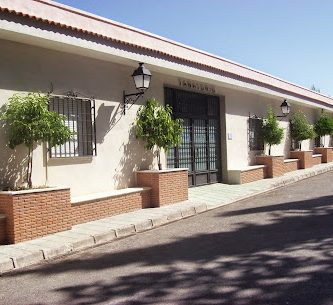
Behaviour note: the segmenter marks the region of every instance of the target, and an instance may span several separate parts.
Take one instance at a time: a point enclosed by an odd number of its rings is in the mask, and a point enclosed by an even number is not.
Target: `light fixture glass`
[[[151,77],[151,72],[146,68],[145,68],[143,63],[139,63],[139,67],[134,71],[132,75],[135,85],[138,90],[143,91],[149,88]]]
[[[281,109],[283,115],[288,115],[290,112],[290,105],[287,100],[284,100],[282,104],[280,105]]]
[[[138,92],[126,94],[124,90],[123,93],[123,113],[125,116],[126,110],[126,108],[130,108],[140,97],[144,95],[145,91],[149,88],[151,79],[151,72],[146,68],[145,68],[143,63],[139,63],[139,67],[134,71],[132,75],[135,85],[135,86],[138,91]]]

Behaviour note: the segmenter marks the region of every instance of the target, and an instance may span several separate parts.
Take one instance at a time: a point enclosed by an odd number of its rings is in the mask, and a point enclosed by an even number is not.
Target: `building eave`
[[[274,89],[287,95],[293,95],[298,98],[303,98],[310,101],[331,107],[333,106],[333,99],[329,97],[293,83],[289,82],[268,74],[245,66],[226,59],[176,42],[120,23],[63,5],[53,1],[45,0],[0,0],[0,11],[30,19],[47,24],[56,28],[71,30],[87,36],[92,36],[136,49],[140,52],[147,52],[151,54],[165,57],[172,61],[179,61],[188,65],[193,65],[203,70],[209,70],[244,82],[251,83],[268,88]]]

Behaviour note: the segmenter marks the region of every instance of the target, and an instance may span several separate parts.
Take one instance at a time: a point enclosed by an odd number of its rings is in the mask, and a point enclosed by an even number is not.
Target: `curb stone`
[[[14,269],[14,265],[13,261],[10,257],[6,256],[4,256],[0,255],[0,276],[1,274]]]
[[[156,228],[160,226],[164,225],[168,223],[168,217],[165,215],[156,216],[158,215],[154,216],[150,216],[149,218],[152,222],[153,226],[153,228]]]
[[[92,235],[92,236],[94,239],[95,244],[98,245],[113,241],[117,239],[116,232],[112,230],[109,231],[104,233],[97,233]]]
[[[41,250],[36,250],[28,251],[28,250],[16,247],[17,248],[9,248],[10,246],[5,249],[1,249],[0,255],[2,254],[7,256],[11,259],[12,259],[15,270],[16,269],[32,265],[41,262],[45,259]]]

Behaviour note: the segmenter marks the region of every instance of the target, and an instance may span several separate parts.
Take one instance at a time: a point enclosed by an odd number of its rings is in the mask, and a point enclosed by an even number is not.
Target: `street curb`
[[[307,169],[295,176],[290,177],[284,176],[278,178],[262,190],[255,190],[243,196],[237,196],[224,202],[213,204],[190,201],[164,206],[159,208],[139,210],[131,213],[118,215],[80,225],[73,226],[72,230],[57,233],[33,240],[20,243],[14,245],[0,246],[0,275],[19,269],[37,264],[51,259],[55,259],[85,249],[91,248],[154,229],[167,224],[187,218],[234,203],[260,195],[295,183],[333,170],[333,164],[324,167]]]

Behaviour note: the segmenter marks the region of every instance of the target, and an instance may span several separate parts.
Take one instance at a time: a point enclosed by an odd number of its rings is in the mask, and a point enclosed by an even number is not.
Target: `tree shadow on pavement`
[[[310,200],[280,204],[255,208],[240,208],[236,211],[222,213],[216,217],[216,212],[210,214],[210,222],[220,226],[221,230],[213,233],[204,233],[188,237],[182,237],[166,243],[158,243],[148,247],[135,246],[130,250],[109,253],[56,262],[14,274],[9,274],[5,278],[35,275],[42,277],[67,273],[88,272],[95,274],[100,271],[111,278],[107,280],[93,280],[89,283],[77,281],[62,283],[53,292],[63,295],[69,304],[135,304],[139,305],[150,304],[232,304],[236,305],[251,304],[260,305],[275,304],[324,305],[333,304],[333,195]],[[257,223],[242,219],[235,227],[224,227],[224,220],[236,215],[244,215],[269,211],[264,223]],[[121,267],[126,269],[124,273],[118,273]]]

